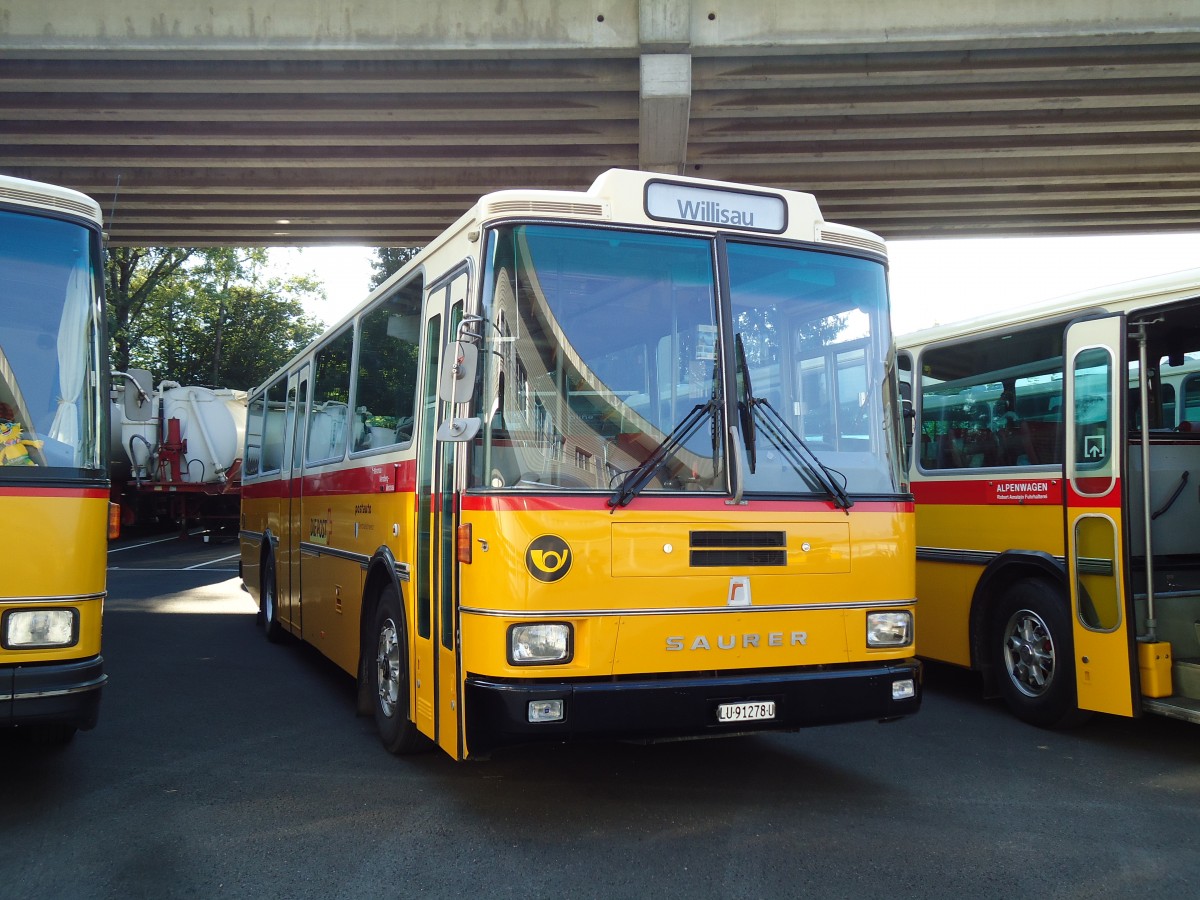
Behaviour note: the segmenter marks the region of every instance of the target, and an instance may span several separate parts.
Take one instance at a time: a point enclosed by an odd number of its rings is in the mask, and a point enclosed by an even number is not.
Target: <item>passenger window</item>
[[[279,379],[267,389],[265,397],[264,417],[262,425],[262,442],[260,472],[264,474],[280,471],[284,452],[286,413],[286,377]]]
[[[341,458],[344,452],[349,418],[349,392],[353,334],[349,328],[328,342],[317,354],[311,406],[309,413],[305,459],[308,463]]]
[[[1062,326],[1056,324],[1026,331],[924,349],[919,362],[921,404],[915,439],[920,467],[926,470],[1016,467],[1061,464],[1062,393],[1063,387]]]
[[[263,414],[265,407],[265,395],[259,393],[250,400],[247,413],[246,436],[243,464],[243,472],[246,477],[251,477],[257,474],[259,470],[262,450],[262,436]]]
[[[410,282],[364,315],[361,321],[359,360],[355,374],[355,413],[353,450],[360,451],[408,443],[412,440],[417,380],[422,284],[418,279]]]

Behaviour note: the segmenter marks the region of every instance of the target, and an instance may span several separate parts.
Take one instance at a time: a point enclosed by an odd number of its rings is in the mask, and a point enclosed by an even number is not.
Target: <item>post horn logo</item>
[[[571,550],[564,540],[554,535],[543,535],[531,542],[526,551],[525,558],[526,568],[535,579],[547,583],[556,581],[564,577],[570,569],[571,561]]]

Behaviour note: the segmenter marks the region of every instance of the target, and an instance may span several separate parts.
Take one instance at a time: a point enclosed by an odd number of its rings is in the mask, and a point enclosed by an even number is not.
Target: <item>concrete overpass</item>
[[[486,190],[517,186],[583,189],[606,167],[623,165],[816,192],[826,216],[897,237],[1166,231],[1200,227],[1200,0],[838,0],[294,0],[103,0],[0,0],[0,172],[72,186],[116,209],[109,229],[117,245],[421,244]]]

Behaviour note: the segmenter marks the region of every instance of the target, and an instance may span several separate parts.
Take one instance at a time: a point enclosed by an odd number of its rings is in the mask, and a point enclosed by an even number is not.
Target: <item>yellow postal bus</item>
[[[291,634],[312,644],[358,680],[361,712],[373,714],[386,747],[404,753],[433,742],[455,758],[480,757],[509,744],[594,738],[646,740],[710,736],[909,715],[920,706],[920,669],[913,657],[914,577],[912,502],[903,479],[883,243],[864,231],[824,222],[811,195],[613,169],[584,193],[514,190],[487,195],[397,274],[251,395],[244,464],[241,565],[269,639]]]
[[[96,724],[104,675],[100,652],[108,527],[107,349],[104,337],[100,209],[92,199],[73,191],[0,175],[0,510],[3,577],[0,581],[0,728],[24,727],[64,738]]]
[[[1154,713],[1200,722],[1200,384],[1200,269],[1073,295],[1044,305],[910,334],[897,341],[902,388],[915,407],[910,474],[918,521],[918,591],[923,615],[919,655],[980,670],[988,691],[1000,694],[1019,717],[1042,726],[1069,723],[1088,710],[1127,716]]]

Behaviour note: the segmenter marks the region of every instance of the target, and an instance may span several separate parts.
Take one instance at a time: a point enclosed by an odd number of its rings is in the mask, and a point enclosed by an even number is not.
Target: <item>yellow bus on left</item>
[[[101,252],[101,212],[97,203],[80,192],[0,175],[0,549],[0,729],[26,729],[59,741],[96,725],[105,677],[101,648],[102,616],[106,587],[106,542],[115,523],[110,513],[106,391],[108,382]]]

